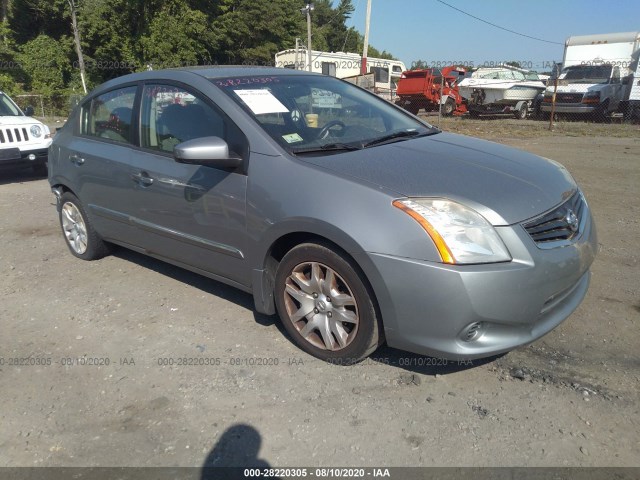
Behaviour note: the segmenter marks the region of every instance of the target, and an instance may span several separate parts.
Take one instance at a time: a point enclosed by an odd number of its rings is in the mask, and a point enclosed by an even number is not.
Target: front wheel
[[[357,269],[347,258],[324,245],[312,243],[306,243],[297,246],[288,252],[281,261],[276,274],[275,284],[276,306],[284,327],[297,345],[306,352],[324,361],[346,365],[356,363],[371,354],[381,343],[382,336],[372,294]]]
[[[71,253],[78,258],[85,260],[93,260],[101,258],[109,253],[109,246],[104,242],[93,228],[79,200],[72,194],[67,192],[62,195],[60,202],[61,205],[59,213],[60,222],[66,243]]]
[[[448,98],[442,106],[442,115],[447,116],[448,116],[452,115],[456,107],[455,101],[451,98]]]

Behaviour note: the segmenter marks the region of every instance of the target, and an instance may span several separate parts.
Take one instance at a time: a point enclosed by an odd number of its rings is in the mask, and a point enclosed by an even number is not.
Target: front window
[[[415,136],[438,132],[438,130],[414,118],[381,99],[349,83],[329,77],[310,75],[284,75],[280,76],[246,77],[211,80],[237,103],[251,114],[260,125],[273,139],[292,153],[300,153],[358,149],[392,141],[398,141]]]
[[[22,116],[22,112],[12,100],[8,96],[3,93],[0,93],[0,116]]]
[[[87,135],[122,143],[132,143],[132,137],[133,133],[132,124],[134,102],[137,88],[132,86],[115,90],[99,95],[83,106],[81,133]]]
[[[611,76],[612,69],[611,65],[581,65],[568,67],[563,70],[558,78],[565,83],[579,83],[592,84],[607,83]]]
[[[158,84],[146,84],[142,93],[141,127],[141,147],[167,153],[172,153],[175,146],[185,141],[203,137],[214,136],[221,138],[227,142],[231,151],[238,155],[243,155],[246,142],[244,136],[235,124],[217,108],[211,105],[197,94],[178,86]]]

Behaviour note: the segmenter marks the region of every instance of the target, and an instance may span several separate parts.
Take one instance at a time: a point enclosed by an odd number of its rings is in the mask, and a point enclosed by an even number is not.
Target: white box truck
[[[355,53],[312,51],[311,56],[312,72],[320,73],[340,78],[354,77],[361,74],[361,57]],[[374,74],[375,81],[374,92],[389,100],[394,100],[397,88],[397,83],[406,68],[402,61],[367,57],[367,71]],[[308,70],[307,49],[302,48],[298,49],[290,49],[279,52],[275,55],[275,66],[281,68],[288,68],[300,70]]]
[[[562,69],[558,76],[554,111],[558,113],[587,114],[603,117],[617,111],[628,111],[633,87],[637,85],[638,78],[633,79],[638,67],[638,51],[640,47],[640,32],[617,33],[568,37],[566,41]],[[543,112],[551,112],[556,79],[551,79],[544,95],[541,107]]]

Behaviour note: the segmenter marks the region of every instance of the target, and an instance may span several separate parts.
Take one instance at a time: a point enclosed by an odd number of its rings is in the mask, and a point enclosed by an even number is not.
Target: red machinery
[[[465,76],[466,68],[451,66],[440,69],[435,68],[429,69],[412,70],[403,72],[397,87],[397,97],[396,104],[413,114],[417,114],[422,107],[427,111],[437,111],[442,103],[442,115],[461,115],[467,111],[465,100],[460,96],[457,85],[458,80]]]

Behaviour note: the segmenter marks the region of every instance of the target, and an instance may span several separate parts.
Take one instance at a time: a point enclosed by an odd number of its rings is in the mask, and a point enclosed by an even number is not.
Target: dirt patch
[[[637,241],[640,236],[640,142],[637,125],[567,124],[548,134],[542,121],[446,119],[447,129],[489,138],[563,162],[579,182],[593,210],[599,233],[600,253],[594,265],[590,292],[581,307],[561,326],[537,342],[496,359],[465,363],[442,363],[385,347],[361,364],[349,368],[326,364],[301,353],[283,334],[275,318],[254,314],[250,295],[123,249],[98,262],[82,262],[70,256],[63,241],[47,180],[23,175],[5,176],[0,186],[0,296],[0,401],[3,405],[0,434],[0,466],[198,466],[260,459],[272,466],[490,466],[638,466],[640,449],[638,325],[640,321],[640,273]]]

